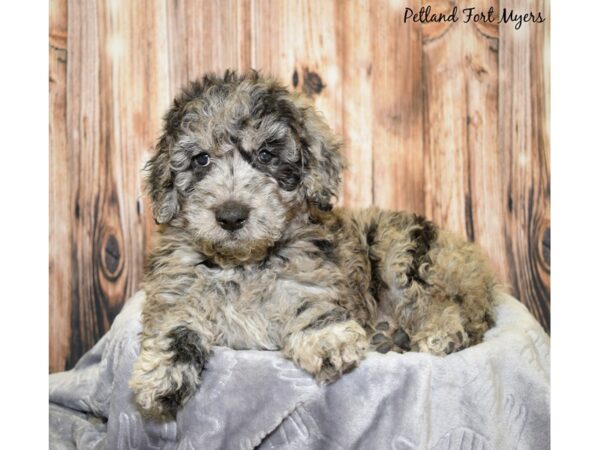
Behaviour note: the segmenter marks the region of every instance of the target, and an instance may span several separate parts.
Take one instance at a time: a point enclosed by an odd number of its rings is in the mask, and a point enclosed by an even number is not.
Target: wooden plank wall
[[[358,207],[371,205],[416,211],[480,244],[489,254],[501,278],[549,331],[550,321],[549,112],[549,0],[505,0],[466,2],[431,1],[433,11],[450,11],[451,6],[542,11],[547,20],[542,24],[525,24],[517,31],[511,24],[403,23],[404,7],[420,8],[418,0],[273,0],[131,0],[52,0],[50,19],[50,372],[69,368],[106,331],[125,300],[138,289],[154,226],[140,188],[141,168],[159,134],[161,117],[180,86],[208,71],[255,68],[278,76],[293,87],[310,95],[343,139],[350,168],[345,174],[341,203]]]

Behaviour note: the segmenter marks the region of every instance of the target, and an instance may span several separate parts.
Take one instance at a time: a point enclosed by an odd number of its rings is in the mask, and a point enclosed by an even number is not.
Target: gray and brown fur
[[[412,350],[444,355],[478,343],[492,323],[492,301],[496,283],[483,255],[470,243],[441,230],[420,216],[371,208],[359,211],[331,207],[337,193],[343,166],[339,141],[307,99],[288,90],[276,81],[252,72],[241,76],[229,71],[222,77],[210,75],[192,84],[177,97],[167,115],[155,156],[149,161],[147,183],[159,232],[143,283],[146,294],[140,352],[130,383],[141,410],[158,415],[174,411],[192,395],[200,383],[201,372],[214,344],[240,349],[278,350],[320,380],[329,381],[358,364],[370,347],[381,352]]]

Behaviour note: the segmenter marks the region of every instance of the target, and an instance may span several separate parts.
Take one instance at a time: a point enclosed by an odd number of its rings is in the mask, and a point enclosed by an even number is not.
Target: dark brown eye
[[[274,156],[274,155],[268,151],[266,150],[261,150],[258,155],[258,159],[261,163],[266,164],[267,164],[273,160]]]
[[[198,167],[205,167],[209,165],[210,161],[210,157],[206,152],[202,152],[194,157],[193,160],[194,165]]]

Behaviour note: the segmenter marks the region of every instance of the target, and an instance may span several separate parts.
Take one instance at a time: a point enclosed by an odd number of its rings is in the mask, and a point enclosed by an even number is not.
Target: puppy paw
[[[375,327],[376,333],[371,338],[371,345],[372,349],[380,353],[386,353],[390,351],[401,353],[410,350],[410,338],[402,328],[399,328],[394,331],[390,330],[390,326],[389,323],[384,321],[377,324],[376,329]]]
[[[144,340],[142,350],[135,363],[129,385],[142,412],[149,416],[173,416],[179,407],[183,405],[193,394],[200,383],[200,375],[210,350],[203,345],[203,341],[197,333],[185,326],[178,326],[158,338]]]
[[[284,353],[305,370],[314,375],[318,382],[327,382],[335,380],[343,373],[358,365],[367,350],[368,344],[365,330],[354,320],[329,325],[321,329],[309,329],[290,336],[284,349]]]
[[[149,370],[141,363],[135,365],[129,385],[134,395],[137,404],[145,416],[156,417],[173,417],[179,407],[183,405],[193,394],[199,384],[199,375],[194,367],[186,364],[180,364],[168,366],[158,366]]]
[[[458,329],[442,330],[436,330],[426,333],[419,333],[419,338],[415,340],[414,345],[418,351],[425,352],[440,356],[450,354],[466,348],[469,343],[469,338],[462,328]]]

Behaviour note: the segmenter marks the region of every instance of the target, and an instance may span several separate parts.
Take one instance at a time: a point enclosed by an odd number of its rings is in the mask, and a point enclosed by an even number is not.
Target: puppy
[[[410,213],[385,211],[373,208],[357,212],[331,206],[338,190],[343,166],[339,141],[308,101],[277,82],[253,72],[241,76],[229,71],[222,77],[208,75],[179,94],[167,114],[155,156],[148,163],[147,187],[152,200],[154,217],[159,226],[157,241],[149,260],[143,286],[146,296],[142,317],[141,349],[129,384],[142,411],[152,415],[170,414],[189,399],[201,382],[201,373],[214,344],[239,349],[281,350],[283,354],[319,380],[329,381],[358,364],[370,347],[381,352],[415,350],[443,356],[479,342],[493,322],[492,305],[496,283],[483,255],[470,243],[441,230],[428,220]]]

